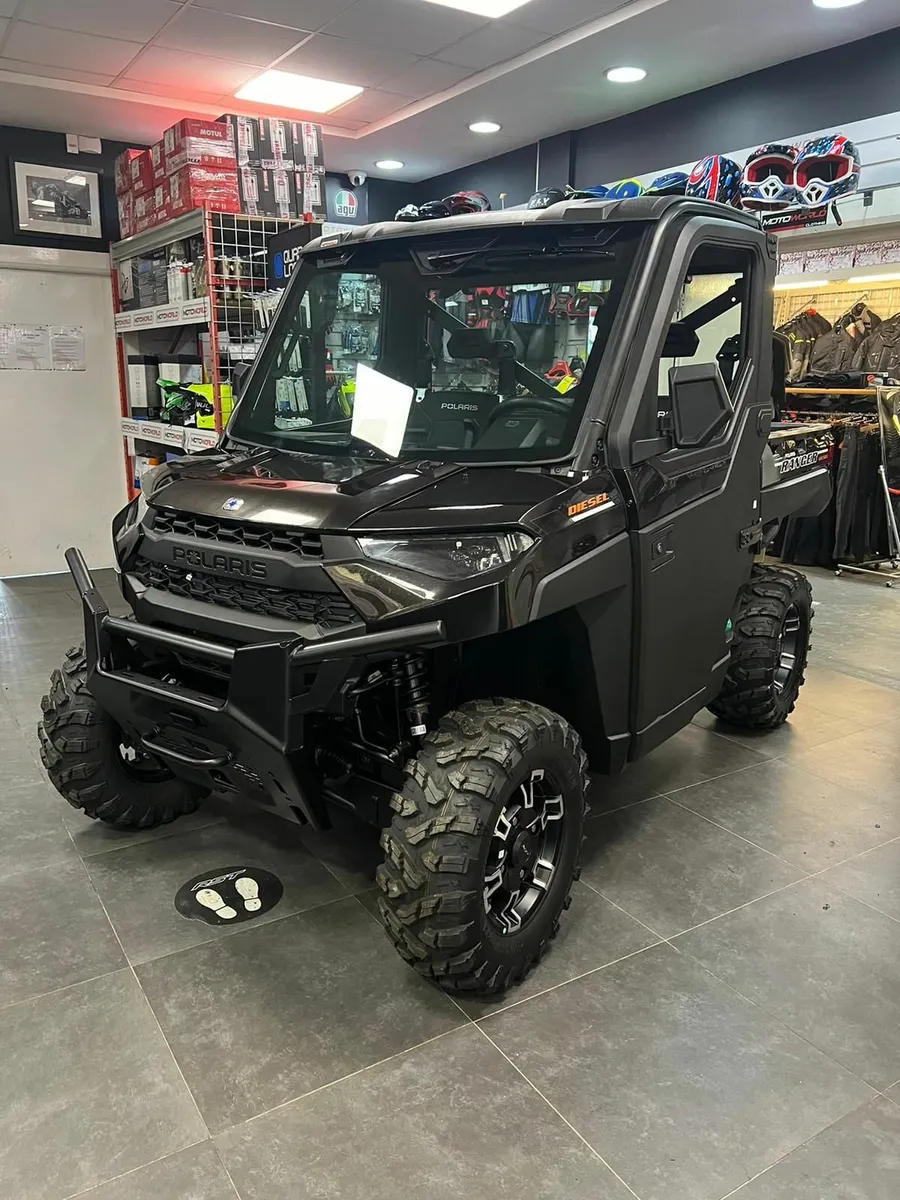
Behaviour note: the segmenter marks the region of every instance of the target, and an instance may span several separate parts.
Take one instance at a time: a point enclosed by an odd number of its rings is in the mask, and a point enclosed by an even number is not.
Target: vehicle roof
[[[517,208],[417,222],[383,222],[360,226],[344,232],[324,235],[311,241],[303,249],[302,254],[383,239],[433,237],[447,233],[498,228],[514,228],[540,224],[655,222],[677,209],[688,215],[698,215],[719,221],[733,222],[761,230],[758,217],[723,204],[689,197],[644,196],[614,200],[566,200],[544,209]]]

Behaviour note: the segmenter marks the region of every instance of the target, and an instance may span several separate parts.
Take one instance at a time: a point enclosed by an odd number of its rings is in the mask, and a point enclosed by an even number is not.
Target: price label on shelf
[[[121,429],[124,436],[135,437],[140,437],[145,423],[131,419],[123,418],[121,422]]]
[[[154,324],[158,326],[166,326],[179,323],[181,320],[181,308],[177,305],[172,306],[163,306],[155,309]]]
[[[134,313],[130,311],[115,314],[114,322],[116,332],[127,332],[133,328]]]
[[[185,431],[182,427],[172,426],[163,426],[163,443],[167,445],[183,446],[185,438]]]
[[[132,318],[132,323],[131,328],[135,329],[151,327],[155,324],[155,309],[147,309],[145,310],[138,310],[131,314]]]
[[[183,301],[181,304],[181,312],[182,318],[185,322],[202,321],[208,318],[209,311],[208,298],[202,296],[202,298]]]
[[[185,429],[185,447],[188,452],[201,450],[216,447],[219,440],[219,435],[213,430]]]
[[[140,422],[142,431],[138,436],[150,440],[158,442],[164,442],[168,427],[160,423],[152,422]]]

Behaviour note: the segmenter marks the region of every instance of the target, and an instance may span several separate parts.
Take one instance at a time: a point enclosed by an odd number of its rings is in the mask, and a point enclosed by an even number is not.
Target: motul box
[[[307,122],[290,122],[290,155],[296,171],[325,171],[325,165],[321,125]]]
[[[117,202],[120,231],[120,237],[124,239],[132,236],[135,232],[134,223],[134,196],[131,191],[127,191],[117,197]]]
[[[239,167],[261,167],[260,154],[260,123],[257,118],[225,113],[219,120],[230,125],[234,143],[237,163]]]
[[[136,196],[152,191],[153,185],[153,171],[149,151],[141,151],[129,162],[130,186]]]
[[[154,224],[160,224],[169,219],[171,215],[171,190],[169,178],[164,180],[155,187],[153,194],[153,204]]]
[[[143,151],[136,149],[128,149],[116,158],[114,166],[115,192],[120,195],[130,190],[132,185],[130,167],[131,161],[140,155]]]
[[[286,120],[274,118],[259,118],[259,159],[262,169],[283,171],[293,169],[293,155],[290,123]]]
[[[235,166],[211,167],[190,165],[182,168],[171,175],[168,180],[170,191],[170,216],[175,216],[199,208],[205,208],[227,213],[239,213],[241,209],[237,170]]]
[[[170,175],[188,165],[216,167],[236,164],[235,148],[231,126],[228,122],[208,121],[186,118],[164,132],[163,138],[166,172]]]
[[[242,168],[238,172],[242,213],[253,216],[292,217],[296,215],[296,198],[294,177],[291,172],[258,168]]]
[[[300,218],[310,214],[314,220],[320,222],[326,220],[325,173],[320,171],[296,171],[294,175],[296,198],[296,213]]]
[[[149,151],[151,162],[153,181],[155,187],[166,177],[166,169],[164,147],[164,142],[161,140],[151,146]]]

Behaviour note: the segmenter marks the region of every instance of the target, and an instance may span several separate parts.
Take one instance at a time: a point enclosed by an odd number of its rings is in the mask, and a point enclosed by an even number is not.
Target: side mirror
[[[673,367],[669,372],[669,387],[672,403],[675,443],[679,448],[692,449],[707,446],[726,427],[734,411],[734,407],[717,364],[698,364]]]
[[[247,362],[241,361],[234,366],[232,373],[232,388],[234,400],[237,401],[240,397],[247,376],[251,368],[251,364]]]

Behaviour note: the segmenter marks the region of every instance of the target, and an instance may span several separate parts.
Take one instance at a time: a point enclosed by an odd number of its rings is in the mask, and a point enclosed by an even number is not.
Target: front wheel
[[[438,730],[424,737],[419,755],[408,764],[406,784],[391,802],[396,816],[381,838],[387,858],[378,871],[379,907],[388,933],[401,955],[425,976],[451,991],[484,994],[498,993],[523,978],[544,953],[558,929],[560,914],[569,906],[571,885],[577,876],[588,783],[586,758],[576,731],[559,716],[533,703],[511,700],[479,700],[443,717]]]
[[[804,679],[813,613],[811,588],[807,578],[798,572],[781,567],[754,565],[749,581],[742,590],[735,619],[731,659],[721,692],[708,709],[722,721],[749,729],[770,729],[782,724],[793,710]]]
[[[42,720],[38,727],[42,761],[56,790],[74,807],[83,811],[85,815],[121,829],[146,829],[165,824],[196,809],[205,791],[176,777],[157,759],[131,744],[107,712],[101,708],[87,687],[87,664],[83,646],[68,650],[61,668],[52,674],[49,693],[42,700]]]

